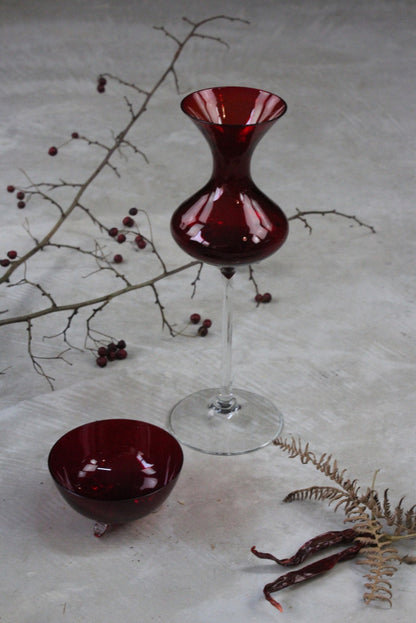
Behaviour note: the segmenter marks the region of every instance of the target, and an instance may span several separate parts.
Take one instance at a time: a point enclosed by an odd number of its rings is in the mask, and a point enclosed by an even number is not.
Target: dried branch
[[[295,214],[287,219],[290,221],[293,220],[299,220],[304,223],[305,228],[308,229],[310,234],[312,233],[312,228],[308,221],[306,217],[310,215],[319,215],[324,216],[329,215],[333,215],[354,221],[357,224],[361,227],[369,229],[373,233],[377,233],[374,227],[360,220],[357,216],[344,213],[338,211],[334,209],[330,210],[307,210],[301,211],[297,209]]]
[[[108,143],[74,132],[69,140],[58,147],[50,147],[49,154],[55,157],[60,149],[73,140],[82,141],[103,151],[103,156],[83,182],[68,182],[62,179],[57,182],[35,182],[23,171],[28,183],[26,187],[17,189],[18,199],[26,198],[19,207],[25,207],[29,201],[36,197],[50,204],[58,210],[59,216],[48,231],[38,238],[31,234],[28,222],[25,229],[34,243],[25,254],[1,263],[6,269],[0,277],[0,283],[10,286],[27,285],[39,291],[51,303],[46,307],[16,316],[3,317],[0,325],[26,324],[28,332],[28,352],[35,370],[43,376],[51,386],[54,379],[45,373],[39,358],[33,353],[32,340],[32,322],[43,316],[68,312],[66,323],[61,331],[55,333],[54,337],[61,336],[65,344],[70,344],[68,336],[72,323],[80,309],[90,307],[94,309],[87,320],[87,338],[94,339],[91,324],[97,313],[102,310],[115,298],[135,290],[147,287],[151,288],[162,317],[162,325],[168,328],[171,335],[176,334],[165,313],[156,285],[161,280],[193,267],[198,266],[197,276],[192,283],[193,293],[201,272],[201,262],[192,261],[169,270],[156,247],[149,218],[143,210],[138,210],[147,220],[150,236],[140,236],[157,259],[162,271],[157,275],[137,283],[131,283],[127,276],[110,261],[96,240],[94,250],[84,248],[77,243],[56,241],[55,236],[77,207],[81,209],[101,232],[111,233],[109,229],[85,203],[84,195],[105,169],[110,168],[118,177],[121,173],[111,159],[117,154],[126,159],[123,150],[128,149],[148,163],[147,155],[127,137],[129,132],[146,111],[152,99],[168,77],[172,75],[178,92],[179,86],[176,65],[189,42],[195,38],[225,43],[219,38],[213,37],[202,29],[219,20],[249,23],[226,15],[218,15],[196,22],[184,19],[189,28],[187,33],[181,38],[175,37],[163,27],[158,28],[176,44],[176,49],[163,72],[150,89],[146,89],[108,73],[98,76],[99,93],[104,92],[107,81],[113,81],[141,99],[137,104],[124,95],[130,118],[122,130],[112,135],[112,142]],[[86,300],[60,303],[42,284],[28,278],[29,260],[47,247],[67,250],[89,256],[97,262],[97,271],[106,270],[125,283],[123,287]],[[62,190],[74,191],[72,198],[66,204],[57,199],[55,193]],[[24,271],[24,277],[13,284],[12,277],[21,266]],[[120,234],[125,239],[134,233],[120,230]],[[63,358],[62,352],[56,358]]]
[[[60,305],[55,304],[45,308],[19,316],[4,319],[0,319],[0,326],[22,323],[30,321],[52,313],[57,313],[67,311],[77,311],[86,307],[91,307],[97,304],[108,302],[117,297],[142,288],[150,287],[154,290],[155,284],[163,279],[167,278],[200,264],[197,260],[191,261],[186,264],[170,270],[165,271],[154,277],[140,283],[132,284],[128,285],[123,288],[89,299]]]
[[[175,67],[182,53],[190,40],[196,37],[211,39],[212,37],[199,33],[200,29],[206,25],[215,21],[224,20],[245,22],[246,21],[224,15],[207,18],[195,23],[185,20],[191,27],[182,40],[172,37],[176,41],[177,47],[172,59],[160,77],[149,91],[143,91],[143,101],[135,114],[131,118],[125,127],[118,134],[112,145],[108,146],[98,141],[82,137],[78,137],[87,140],[89,144],[98,146],[105,151],[105,156],[82,184],[80,184],[74,197],[70,203],[65,209],[61,209],[61,215],[54,225],[35,246],[10,265],[0,278],[0,284],[9,281],[11,276],[20,265],[26,262],[37,253],[44,248],[58,231],[76,207],[80,205],[82,197],[102,171],[108,166],[116,171],[110,160],[125,141],[129,132],[147,109],[150,101],[164,83],[170,74],[174,73]],[[38,193],[40,187],[35,185]],[[49,196],[44,197],[49,200]]]
[[[125,81],[118,76],[108,73],[104,73],[100,76],[106,79],[110,79],[118,83],[123,86],[128,87],[140,94],[147,96],[151,95],[150,94],[150,91],[145,90],[133,83]]]
[[[151,288],[162,319],[162,327],[166,327],[171,335],[185,334],[175,330],[167,317],[157,289],[157,282],[193,267],[197,268],[196,278],[191,282],[191,299],[195,294],[197,284],[201,277],[202,263],[193,261],[169,270],[155,244],[150,219],[143,209],[135,210],[146,219],[149,235],[145,236],[138,230],[122,229],[117,233],[126,240],[138,235],[152,252],[161,268],[159,274],[135,284],[128,277],[109,257],[100,243],[94,239],[94,249],[81,247],[78,243],[54,240],[56,235],[76,209],[82,210],[99,231],[111,235],[111,230],[86,204],[86,192],[96,181],[106,168],[110,168],[117,177],[121,175],[112,158],[117,155],[127,159],[124,151],[128,150],[148,163],[147,155],[128,138],[129,132],[147,110],[152,99],[168,78],[172,75],[177,93],[181,93],[176,67],[181,56],[190,41],[194,39],[217,43],[228,48],[228,43],[218,36],[214,36],[204,29],[218,20],[248,24],[246,20],[225,15],[218,15],[194,22],[186,17],[182,19],[189,30],[180,38],[162,26],[155,27],[175,44],[175,50],[165,69],[150,89],[146,89],[108,73],[101,74],[98,78],[98,91],[103,93],[109,80],[130,91],[128,96],[124,95],[123,99],[129,113],[129,118],[122,131],[112,132],[112,140],[107,144],[100,140],[73,132],[71,138],[58,147],[50,147],[49,154],[55,156],[59,150],[72,141],[83,141],[103,154],[100,160],[81,182],[61,179],[57,182],[34,182],[25,171],[21,171],[29,183],[17,192],[24,195],[26,203],[37,197],[58,210],[58,217],[47,232],[38,238],[32,235],[27,220],[24,226],[33,243],[32,247],[24,254],[2,264],[6,269],[0,277],[0,283],[7,286],[26,285],[33,288],[49,301],[50,305],[20,315],[3,317],[0,321],[0,326],[15,324],[26,324],[28,328],[28,351],[34,367],[52,385],[53,378],[44,373],[38,358],[32,352],[32,321],[50,314],[69,313],[64,328],[47,338],[60,337],[70,347],[69,332],[79,310],[90,307],[92,311],[86,322],[87,334],[86,338],[96,342],[93,336],[97,331],[90,326],[97,314],[105,308],[114,298],[142,288]],[[124,286],[83,301],[58,302],[57,297],[40,283],[28,277],[29,260],[47,248],[62,249],[92,257],[97,267],[89,276],[101,271],[107,271],[123,282]],[[333,214],[354,220],[359,225],[375,230],[354,216],[343,214],[334,210],[322,211],[299,211],[288,220],[300,219],[311,232],[313,230],[305,217],[316,214]],[[254,275],[254,270],[250,265],[248,274],[257,296],[261,297]],[[73,191],[67,203],[58,200],[57,195],[61,191]],[[21,266],[24,277],[13,283],[12,278]],[[130,100],[130,94],[139,101]],[[56,359],[63,359],[61,352]],[[10,313],[5,310],[1,314]]]
[[[28,353],[35,371],[46,380],[52,390],[54,389],[53,382],[56,379],[48,374],[47,374],[45,370],[40,362],[42,360],[61,360],[70,365],[72,365],[62,356],[70,349],[66,349],[57,355],[50,357],[39,356],[34,353],[32,344],[33,342],[33,327],[32,322],[29,318],[26,323],[27,324],[28,342]]]
[[[255,299],[259,297],[260,293],[260,291],[256,280],[254,276],[254,270],[253,268],[250,264],[248,268],[249,270],[249,281],[251,281],[254,287],[255,293]],[[257,307],[260,303],[260,301],[257,301]]]

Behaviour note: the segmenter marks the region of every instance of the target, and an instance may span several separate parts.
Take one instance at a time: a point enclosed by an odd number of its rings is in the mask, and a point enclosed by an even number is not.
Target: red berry
[[[17,206],[20,210],[21,209],[25,208],[26,204],[24,201],[18,201]]]
[[[107,348],[103,346],[102,346],[98,348],[98,355],[102,357],[105,357],[107,353]]]
[[[72,132],[71,136],[73,140],[74,139],[78,139],[79,137],[79,133],[77,132]]]
[[[119,349],[116,353],[116,358],[120,360],[125,359],[127,356],[127,351],[124,349]]]
[[[56,156],[58,152],[58,150],[55,146],[51,146],[48,151],[48,154],[51,156]]]
[[[5,258],[6,259],[2,259],[0,260],[0,264],[2,267],[6,267],[9,266],[10,262],[10,260]]]
[[[255,302],[259,303],[263,302],[263,295],[259,293],[257,294],[256,294],[255,298]]]
[[[114,227],[113,227],[109,229],[108,234],[112,237],[116,237],[118,233],[118,228]]]
[[[205,326],[203,325],[199,327],[198,331],[198,335],[203,337],[207,335],[208,333],[208,328]]]
[[[133,208],[130,208],[129,213],[132,217],[133,216],[137,215],[138,211],[139,210],[135,207],[131,207]]]
[[[98,84],[97,89],[97,90],[99,93],[103,93],[105,92],[105,88],[104,84]]]
[[[117,348],[116,344],[112,343],[110,343],[107,347],[107,355],[106,355],[108,360],[111,361],[115,360],[116,356]]]
[[[17,252],[14,250],[9,250],[11,251],[8,251],[7,255],[11,260],[16,259],[17,255]]]
[[[209,328],[212,326],[212,321],[209,319],[205,319],[202,324],[204,327]]]
[[[117,344],[117,348],[120,349],[125,349],[126,347],[126,342],[124,340],[120,340]]]
[[[197,324],[200,322],[201,318],[200,314],[196,313],[192,313],[190,317],[190,320],[192,324]]]
[[[268,292],[267,292],[263,294],[263,297],[262,302],[265,303],[269,303],[272,299],[272,295]]]
[[[126,236],[123,234],[119,234],[117,237],[117,242],[120,243],[120,244],[125,242],[126,240]]]
[[[107,365],[107,361],[106,357],[102,356],[99,356],[96,360],[96,362],[98,366],[103,368],[104,367]]]
[[[103,76],[99,76],[98,80],[98,84],[101,85],[105,86],[107,83],[107,81],[105,77]]]
[[[136,239],[136,243],[139,249],[144,249],[147,245],[146,240],[144,240],[141,236],[137,236]]]
[[[25,198],[25,193],[23,191],[19,191],[16,195],[17,199],[21,200]]]
[[[119,264],[123,262],[123,256],[120,254],[115,254],[113,258],[114,263]]]
[[[126,216],[123,220],[123,224],[127,227],[132,227],[134,225],[134,221],[133,220],[130,216]]]
[[[13,185],[9,185],[7,186],[7,190],[9,193],[13,193],[15,191],[15,187]]]

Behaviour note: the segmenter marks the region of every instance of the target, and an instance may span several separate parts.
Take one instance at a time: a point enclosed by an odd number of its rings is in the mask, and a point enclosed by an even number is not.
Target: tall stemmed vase
[[[179,441],[193,448],[211,454],[229,455],[246,453],[267,445],[279,434],[283,423],[282,414],[269,400],[255,393],[233,388],[231,359],[232,347],[232,305],[231,294],[233,278],[237,267],[261,261],[276,251],[284,242],[288,233],[288,222],[282,210],[257,187],[251,178],[250,163],[254,148],[265,133],[286,112],[286,104],[279,96],[259,89],[244,87],[215,87],[190,94],[181,102],[182,110],[192,119],[207,140],[213,154],[213,173],[205,186],[177,208],[171,219],[171,231],[175,240],[186,253],[202,261],[219,267],[224,280],[222,380],[218,388],[200,390],[181,400],[170,413],[170,426]]]

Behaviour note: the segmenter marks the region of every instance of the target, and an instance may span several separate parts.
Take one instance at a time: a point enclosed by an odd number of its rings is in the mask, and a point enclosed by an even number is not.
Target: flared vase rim
[[[286,101],[280,96],[273,92],[266,89],[241,85],[217,85],[212,87],[208,87],[196,90],[189,93],[182,99],[180,105],[182,110],[189,118],[198,122],[210,126],[227,127],[239,127],[260,126],[274,123],[286,113],[288,107]],[[199,94],[206,92],[226,89],[231,89],[261,93],[272,96],[278,99],[282,105],[282,109],[278,111],[278,114],[262,121],[258,121],[251,123],[223,123],[225,122],[220,123],[207,119],[202,118],[194,114],[186,108],[186,101]]]

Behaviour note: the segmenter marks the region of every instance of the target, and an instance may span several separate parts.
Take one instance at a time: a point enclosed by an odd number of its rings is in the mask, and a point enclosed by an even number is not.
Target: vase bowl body
[[[261,191],[252,180],[250,169],[252,154],[259,141],[270,128],[286,111],[286,104],[279,96],[261,90],[245,87],[216,87],[191,94],[182,101],[182,109],[193,121],[208,141],[213,157],[213,172],[207,184],[178,207],[171,218],[171,231],[174,239],[186,253],[204,262],[223,267],[243,265],[261,261],[279,249],[286,239],[288,232],[288,222],[281,208]]]

